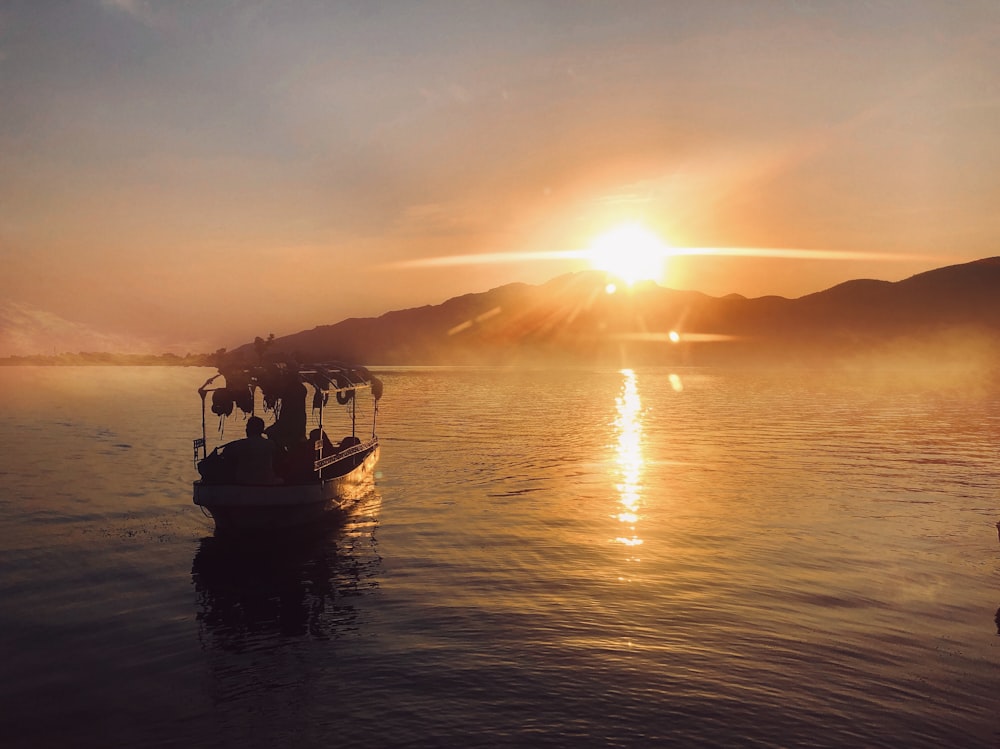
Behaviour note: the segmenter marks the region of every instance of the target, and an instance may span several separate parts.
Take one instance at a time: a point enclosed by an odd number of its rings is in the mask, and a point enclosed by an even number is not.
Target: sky
[[[372,0],[1,0],[0,5],[0,356],[85,350],[198,352],[428,303],[513,282],[537,283],[589,266],[581,250],[622,224],[639,225],[669,248],[661,285],[711,294],[802,296],[853,278],[896,280],[942,266],[1000,254],[1000,3],[924,0],[657,0],[435,0],[395,2]]]

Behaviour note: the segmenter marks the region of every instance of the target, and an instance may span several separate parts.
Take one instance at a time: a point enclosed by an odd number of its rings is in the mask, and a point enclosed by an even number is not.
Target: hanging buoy
[[[345,392],[341,392],[338,390],[354,384],[349,377],[339,373],[335,375],[336,384],[338,389],[336,393],[337,402],[342,405],[345,405],[350,402],[354,395],[353,389]]]
[[[254,410],[254,394],[248,385],[235,390],[233,394],[235,405],[247,414],[252,414]]]
[[[232,414],[234,403],[234,399],[231,393],[225,387],[217,390],[213,391],[212,398],[212,405],[211,409],[213,413],[222,416],[228,416]]]

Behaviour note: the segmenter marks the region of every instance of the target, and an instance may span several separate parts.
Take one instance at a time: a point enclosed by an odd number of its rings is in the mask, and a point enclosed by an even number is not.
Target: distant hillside
[[[297,356],[301,361],[335,359],[376,364],[493,364],[544,361],[567,363],[658,363],[662,362],[713,363],[782,357],[806,361],[868,352],[908,344],[924,346],[975,339],[980,354],[984,346],[996,348],[1000,339],[1000,257],[928,271],[898,282],[855,280],[795,300],[778,297],[745,298],[736,294],[717,299],[697,292],[670,290],[648,282],[614,294],[605,293],[606,277],[596,271],[565,275],[538,286],[514,284],[450,299],[442,304],[390,312],[376,318],[352,318],[275,339],[269,351]],[[252,343],[229,354],[247,358],[255,356]],[[676,332],[679,342],[670,342],[670,331]],[[948,356],[960,355],[952,344]]]
[[[187,354],[183,356],[167,353],[157,355],[143,354],[118,354],[106,352],[85,352],[67,353],[52,355],[17,355],[0,358],[0,366],[172,366],[212,366],[216,360],[213,354]]]

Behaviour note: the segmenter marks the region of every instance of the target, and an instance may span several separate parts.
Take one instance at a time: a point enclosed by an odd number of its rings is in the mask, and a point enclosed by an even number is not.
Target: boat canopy
[[[270,362],[251,366],[239,365],[220,365],[218,373],[207,380],[198,390],[204,402],[208,393],[212,392],[212,412],[221,416],[229,416],[235,406],[247,414],[254,413],[255,389],[261,389],[265,409],[274,410],[293,391],[302,389],[303,384],[311,385],[314,391],[314,407],[323,408],[332,392],[340,404],[347,404],[358,390],[369,389],[376,402],[382,397],[383,383],[363,366],[334,362],[306,364],[283,362]],[[226,384],[213,386],[220,376]]]

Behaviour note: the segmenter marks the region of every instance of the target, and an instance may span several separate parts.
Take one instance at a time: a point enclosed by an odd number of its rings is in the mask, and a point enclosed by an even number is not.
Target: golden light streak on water
[[[616,487],[619,493],[620,510],[616,516],[620,523],[627,526],[627,532],[615,538],[615,542],[631,547],[639,546],[644,542],[638,537],[636,527],[640,516],[638,511],[641,503],[641,477],[643,464],[641,406],[635,372],[629,368],[620,371],[624,378],[621,393],[616,400],[617,415],[615,422],[617,433],[616,458],[620,479]]]

